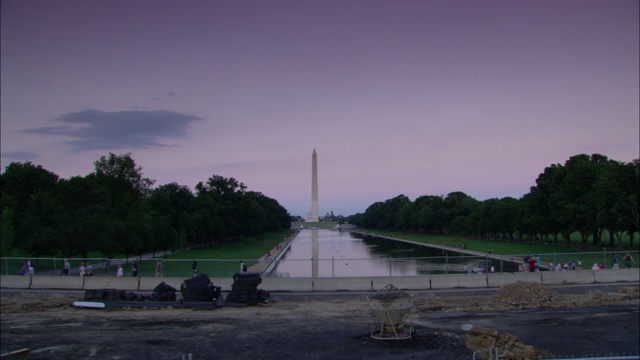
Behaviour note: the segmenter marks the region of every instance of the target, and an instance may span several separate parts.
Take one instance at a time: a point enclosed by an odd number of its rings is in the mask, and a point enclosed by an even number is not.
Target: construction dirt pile
[[[639,287],[621,287],[615,292],[605,292],[597,291],[591,294],[565,296],[558,293],[551,288],[537,283],[519,281],[505,286],[491,296],[460,296],[425,298],[418,298],[414,303],[418,312],[449,312],[474,311],[518,310],[549,307],[554,308],[587,307],[613,305],[626,305],[639,304]]]
[[[496,293],[491,296],[491,300],[497,303],[520,308],[543,307],[553,304],[562,305],[567,301],[564,297],[553,290],[538,283],[533,283],[518,281],[518,282],[504,286]]]

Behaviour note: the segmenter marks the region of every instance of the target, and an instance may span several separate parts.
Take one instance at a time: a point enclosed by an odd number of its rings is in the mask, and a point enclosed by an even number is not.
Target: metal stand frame
[[[400,340],[412,338],[413,329],[412,316],[411,312],[408,313],[399,325],[393,324],[393,319],[388,310],[384,310],[384,317],[386,317],[391,325],[385,325],[385,320],[381,321],[376,320],[375,314],[371,310],[371,332],[370,337],[379,340]],[[407,322],[409,323],[409,327],[408,331],[398,330]],[[379,322],[379,328],[378,326],[377,321]]]

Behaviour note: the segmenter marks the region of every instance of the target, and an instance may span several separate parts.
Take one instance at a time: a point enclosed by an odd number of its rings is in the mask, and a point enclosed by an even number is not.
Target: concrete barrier
[[[467,288],[484,288],[488,287],[487,282],[487,276],[484,274],[454,274],[452,275],[435,275],[431,277],[431,289],[444,289]]]
[[[17,275],[0,275],[0,284],[2,284],[2,287],[20,289],[26,289],[30,288],[31,284],[32,278],[31,276]]]
[[[585,284],[594,283],[595,281],[592,270],[576,270],[574,271],[561,271],[545,272],[541,272],[542,276],[542,283],[546,285],[552,285],[575,284]]]
[[[399,289],[404,290],[430,290],[431,286],[431,276],[409,276],[405,277],[378,277],[372,278],[372,291],[377,291],[386,286],[390,284]]]
[[[598,271],[593,271],[594,278],[596,283],[628,282],[636,282],[640,281],[640,270],[632,268],[630,269],[602,270]]]
[[[313,291],[372,291],[372,278],[357,278],[316,278],[312,279],[313,285]]]
[[[313,286],[312,279],[308,278],[270,278],[262,278],[262,282],[259,288],[268,291],[313,291]]]
[[[33,276],[30,289],[51,289],[74,290],[82,290],[84,282],[84,277],[78,276],[61,276],[58,275],[54,276]]]
[[[530,282],[540,284],[542,283],[541,272],[530,272],[522,273],[518,272],[516,273],[496,273],[487,275],[487,279],[488,287],[495,288],[500,287],[514,283],[518,281]]]
[[[84,279],[84,290],[107,289],[114,289],[132,291],[138,291],[139,287],[139,281],[142,278],[132,277],[97,276],[86,276]]]
[[[467,274],[390,277],[337,278],[263,278],[259,289],[273,292],[282,291],[303,292],[360,291],[377,291],[390,283],[399,289],[412,291],[419,290],[495,288],[519,281],[539,283],[549,285],[639,282],[640,276],[638,269],[597,270],[581,270],[565,272],[509,273],[485,274],[479,275]],[[185,277],[167,277],[163,278],[147,277],[138,278],[130,277],[94,276],[90,277],[68,276],[55,276],[36,275],[32,277],[15,275],[1,275],[0,286],[4,288],[25,289],[49,289],[72,290],[115,289],[150,292],[162,281],[175,288],[179,292]],[[233,278],[225,277],[223,278],[211,278],[213,285],[221,287],[223,292],[231,291]]]

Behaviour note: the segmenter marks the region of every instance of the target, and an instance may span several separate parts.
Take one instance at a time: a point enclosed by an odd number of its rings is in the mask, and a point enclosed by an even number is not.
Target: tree
[[[129,184],[134,191],[142,197],[147,196],[150,192],[155,180],[144,178],[142,172],[142,167],[136,165],[135,161],[131,157],[131,152],[120,156],[109,152],[109,157],[102,156],[100,159],[94,162],[95,170],[95,174],[99,177],[104,177],[122,180],[121,184]]]
[[[0,178],[0,192],[2,199],[2,224],[3,230],[2,243],[2,249],[8,249],[15,246],[23,251],[34,254],[39,253],[49,253],[51,250],[49,242],[54,235],[54,230],[46,228],[46,224],[53,226],[52,219],[55,214],[47,214],[41,207],[47,206],[56,209],[55,200],[53,195],[59,179],[57,175],[43,168],[39,165],[34,165],[30,162],[24,163],[10,163]]]
[[[13,248],[16,237],[16,232],[14,224],[13,213],[14,212],[10,209],[3,206],[0,209],[0,252],[1,256],[7,256],[8,252]]]
[[[118,156],[110,153],[108,158],[102,157],[94,163],[96,180],[98,184],[108,195],[108,203],[104,205],[108,208],[109,212],[105,217],[105,221],[110,224],[109,230],[104,234],[109,238],[103,243],[110,244],[108,249],[117,249],[124,252],[127,257],[132,254],[138,254],[143,251],[151,236],[150,216],[143,200],[149,196],[154,181],[143,177],[142,170],[128,154]],[[102,251],[108,251],[100,245]]]
[[[191,223],[188,221],[194,196],[188,187],[173,182],[168,184],[162,185],[157,188],[152,190],[150,196],[146,201],[152,214],[152,230],[155,246],[162,250],[166,250],[171,248],[175,248],[181,244],[194,239],[192,238],[187,238],[187,234],[193,233],[189,228]]]
[[[441,231],[444,235],[449,234],[449,229],[452,221],[459,216],[469,216],[478,205],[478,201],[462,192],[451,192],[443,200],[443,206],[438,216],[440,221]]]
[[[196,186],[196,188],[198,195],[203,194],[213,194],[223,198],[235,195],[237,193],[244,193],[246,186],[242,183],[233,178],[225,178],[218,175],[214,175],[209,178],[205,184],[199,182]]]
[[[111,203],[111,197],[106,188],[102,187],[95,174],[91,174],[84,177],[73,177],[67,180],[63,179],[59,182],[57,195],[61,205],[60,224],[61,232],[64,240],[60,244],[60,251],[62,256],[70,256],[78,254],[85,258],[90,251],[94,251],[100,248],[109,256],[113,255],[114,251],[109,249],[117,249],[117,239],[110,236],[111,222],[113,218],[113,213],[109,207]]]

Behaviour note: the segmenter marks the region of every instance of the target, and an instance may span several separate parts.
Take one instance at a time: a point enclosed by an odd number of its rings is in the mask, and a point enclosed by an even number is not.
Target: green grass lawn
[[[207,248],[195,249],[177,252],[163,257],[161,252],[156,253],[157,257],[167,259],[163,263],[163,270],[164,276],[191,276],[191,268],[194,258],[198,261],[199,273],[232,275],[239,270],[239,260],[243,259],[247,266],[254,264],[269,251],[291,234],[291,230],[282,230],[265,234],[261,236],[251,237],[223,244],[216,244]],[[35,268],[36,274],[46,272],[53,272],[58,275],[62,268],[62,259],[43,258],[39,259],[32,259],[32,264]],[[21,270],[24,258],[16,254],[11,258],[2,259],[2,274],[15,275]],[[155,276],[156,260],[140,261],[138,273],[142,276]],[[116,266],[112,265],[109,269],[97,269],[93,272],[97,275],[115,275]],[[96,253],[89,256],[89,260],[94,264],[104,262],[104,257],[100,254]],[[128,261],[123,261],[124,276],[131,275],[131,266],[132,258]],[[78,267],[84,259],[71,258],[71,267]],[[124,258],[123,254],[114,258]]]
[[[581,259],[583,263],[583,268],[590,268],[595,262],[604,264],[607,268],[611,268],[611,262],[614,251],[617,255],[619,263],[627,251],[631,251],[636,261],[638,261],[638,247],[617,249],[608,249],[605,251],[596,248],[578,249],[574,246],[570,246],[563,244],[556,246],[552,244],[519,242],[512,242],[485,240],[469,239],[465,238],[445,236],[416,234],[411,234],[399,232],[381,231],[367,229],[362,232],[376,234],[401,239],[413,241],[419,243],[431,244],[445,246],[458,249],[463,245],[469,250],[487,253],[490,248],[492,254],[510,256],[540,255],[543,262],[563,262],[572,261],[576,263]]]
[[[197,260],[199,273],[205,273],[211,276],[230,276],[239,271],[239,261],[243,260],[248,267],[254,264],[279,243],[283,242],[284,238],[291,234],[291,230],[281,230],[256,237],[252,237],[223,244],[216,244],[209,248],[193,249],[179,252],[163,257],[163,270],[164,276],[191,276],[192,261]],[[156,260],[152,261],[143,261],[139,268],[141,276],[154,276]]]

